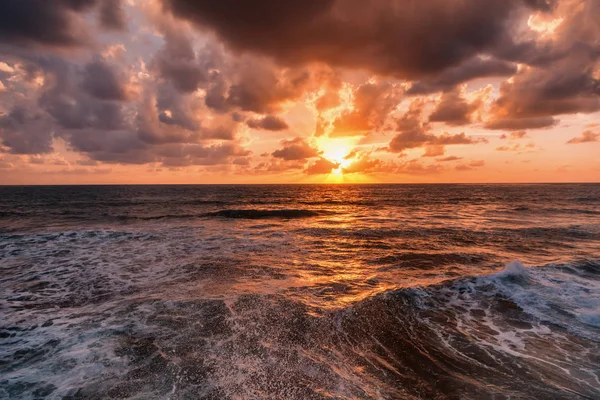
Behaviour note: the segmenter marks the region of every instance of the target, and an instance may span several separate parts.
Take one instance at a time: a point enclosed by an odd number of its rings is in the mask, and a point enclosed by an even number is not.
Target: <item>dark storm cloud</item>
[[[160,76],[172,83],[175,88],[182,92],[188,93],[193,92],[205,84],[209,80],[208,70],[214,66],[214,62],[218,59],[217,55],[208,48],[203,49],[199,58],[193,48],[191,40],[185,33],[173,28],[168,28],[164,35],[164,44],[160,50],[156,53],[151,63],[151,68]]]
[[[93,128],[103,130],[116,130],[124,128],[126,123],[124,120],[123,111],[121,105],[117,103],[88,101],[83,99],[74,103],[70,99],[48,98],[42,100],[46,111],[52,115],[62,128],[69,129],[76,129]]]
[[[280,158],[287,161],[291,161],[304,160],[310,158],[315,157],[319,155],[319,151],[308,144],[303,138],[298,137],[290,140],[283,140],[282,142],[283,148],[275,151],[272,154],[273,157]]]
[[[148,161],[140,161],[140,159],[147,160],[153,159],[152,154],[148,151],[149,147],[138,138],[134,131],[113,131],[86,129],[76,130],[68,132],[68,140],[73,149],[87,154],[91,159],[101,161],[114,161],[132,163],[142,163]],[[134,153],[135,157],[128,158]],[[136,151],[140,153],[135,154]]]
[[[182,93],[169,84],[162,82],[145,87],[145,96],[139,104],[121,101],[125,97],[120,80],[126,80],[117,69],[97,56],[89,63],[83,66],[56,56],[25,59],[30,64],[33,76],[43,77],[44,84],[39,90],[39,99],[0,117],[0,139],[10,152],[22,154],[33,154],[50,152],[53,138],[63,138],[71,150],[82,153],[93,161],[128,164],[160,163],[172,165],[179,163],[190,165],[214,165],[227,162],[232,158],[246,157],[249,153],[233,142],[236,122],[225,118],[204,127],[199,115],[203,106],[202,99]],[[182,149],[183,160],[175,161],[164,152],[174,148]],[[232,143],[202,144],[198,142],[226,140]]]
[[[455,90],[443,93],[443,94],[434,111],[429,117],[429,122],[443,122],[452,126],[458,126],[470,124],[472,121],[472,114],[480,108],[483,102],[479,99],[470,103],[463,97],[459,91]]]
[[[553,34],[552,40],[541,39],[535,40],[515,40],[509,37],[504,37],[504,42],[495,51],[496,56],[506,60],[510,60],[542,68],[552,67],[554,63],[567,59],[574,60],[585,54],[596,60],[600,54],[600,49],[597,38],[600,33],[600,26],[597,22],[598,6],[598,0],[558,0],[551,3],[553,7],[546,7],[544,11],[551,11],[545,14],[549,20],[561,20]]]
[[[558,13],[551,18],[560,18],[561,23],[554,32],[552,41],[541,40],[531,45],[524,45],[523,53],[526,57],[520,56],[529,66],[520,68],[518,73],[509,81],[502,84],[500,88],[500,96],[494,103],[491,110],[492,116],[487,125],[497,129],[517,129],[538,128],[552,126],[555,122],[552,117],[564,114],[600,112],[600,80],[597,73],[598,63],[600,59],[600,45],[597,40],[600,35],[600,26],[598,19],[598,0],[563,0],[557,6]],[[520,51],[518,45],[515,49]]]
[[[105,60],[99,58],[85,65],[83,72],[83,78],[82,87],[85,92],[99,99],[106,100],[126,100],[126,94],[125,85],[122,77],[119,77],[116,68],[108,64]]]
[[[395,0],[364,1],[360,0],[294,0],[290,1],[266,0],[240,3],[236,0],[224,0],[217,2],[209,0],[163,0],[165,6],[178,16],[213,30],[236,49],[253,51],[272,56],[286,63],[320,61],[339,66],[365,68],[377,73],[390,74],[405,78],[426,77],[457,65],[493,48],[507,35],[507,23],[513,13],[526,5],[538,9],[549,9],[545,2],[512,0],[437,0],[402,4]]]
[[[289,71],[285,76],[277,76],[274,71],[268,68],[259,67],[255,65],[254,67],[244,71],[242,78],[237,82],[230,86],[226,103],[231,107],[236,107],[244,111],[249,111],[259,113],[268,113],[278,109],[279,103],[290,100],[294,100],[300,97],[307,82],[310,77],[308,71]]]
[[[531,68],[525,70],[514,76],[512,81],[504,83],[500,88],[500,96],[494,103],[491,111],[493,118],[487,125],[492,129],[516,129],[541,128],[553,125],[553,116],[562,114],[583,113],[592,113],[600,110],[600,80],[594,77],[594,64],[587,60],[578,60],[574,58],[554,65],[547,69]]]
[[[8,114],[0,115],[0,143],[4,146],[8,147],[8,152],[16,154],[34,154],[47,153],[52,151],[52,144],[53,132],[48,120],[42,113],[32,109],[31,105],[24,105],[13,108]]]
[[[249,127],[253,129],[260,129],[265,130],[276,131],[285,130],[289,128],[288,124],[282,119],[276,116],[270,115],[260,119],[251,119],[246,122]]]
[[[391,141],[388,148],[389,152],[400,153],[407,149],[429,146],[439,146],[463,144],[472,144],[486,142],[484,139],[474,139],[464,133],[456,134],[451,134],[445,133],[441,135],[436,135],[431,132],[431,125],[421,122],[421,117],[425,103],[417,99],[411,105],[408,111],[397,122],[397,129],[399,132]]]
[[[235,110],[265,114],[275,113],[279,110],[282,103],[296,100],[301,97],[311,82],[311,73],[307,70],[294,68],[281,70],[264,60],[246,58],[239,62],[225,67],[228,73],[213,71],[212,70],[205,100],[208,107],[215,111],[223,113]]]
[[[81,130],[70,132],[69,141],[72,147],[79,152],[85,153],[90,160],[99,161],[109,163],[132,164],[159,163],[165,166],[176,167],[195,165],[211,165],[228,164],[235,158],[250,156],[251,152],[241,147],[236,142],[226,142],[211,144],[207,144],[188,142],[190,138],[186,136],[180,137],[158,138],[153,141],[149,141],[140,136],[140,132],[132,131],[102,131]]]
[[[12,112],[3,117],[2,139],[5,145],[10,148],[11,152],[27,154],[43,153],[52,151],[52,138],[63,138],[68,140],[76,136],[72,131],[84,130],[98,132],[129,129],[128,123],[125,117],[123,103],[111,99],[121,99],[125,97],[118,75],[98,57],[84,67],[57,56],[39,56],[32,52],[22,52],[19,60],[24,78],[31,81],[38,78],[43,78],[43,85],[24,103],[16,103]],[[78,146],[73,145],[74,150],[78,150]]]
[[[211,75],[211,81],[207,89],[205,99],[205,103],[207,107],[217,112],[222,112],[220,113],[231,111],[227,101],[226,93],[227,95],[228,86],[225,80],[222,75],[218,72],[213,72]]]
[[[166,106],[165,99],[157,101],[153,96],[147,95],[143,102],[138,109],[136,121],[137,136],[143,143],[156,145],[169,143],[194,142],[199,140],[200,136],[196,131],[200,126],[200,121],[193,119],[189,114],[189,110],[181,109],[177,109],[178,104],[174,102]],[[167,108],[175,105],[173,112]],[[179,98],[175,101],[179,102]]]
[[[170,166],[231,164],[235,159],[237,164],[249,163],[250,152],[239,145],[235,139],[236,128],[241,121],[229,114],[209,115],[202,97],[192,91],[207,87],[212,69],[219,65],[219,57],[209,45],[196,52],[186,36],[175,31],[165,34],[165,44],[147,64],[153,76],[129,76],[137,68],[123,65],[120,60],[94,54],[97,49],[87,53],[56,52],[52,49],[41,51],[19,46],[3,46],[3,60],[12,65],[19,65],[19,74],[31,89],[28,102],[5,115],[0,115],[0,143],[6,152],[21,154],[39,154],[53,151],[52,143],[55,138],[64,139],[69,149],[82,154],[90,163],[97,162],[128,164],[158,163]],[[122,10],[119,2],[109,1],[94,9],[91,1],[87,7],[76,8],[64,7],[72,18],[76,19],[75,10],[98,12],[90,16],[104,18],[103,25],[119,29],[119,14]],[[273,127],[273,121],[266,120],[266,127]],[[64,45],[79,44],[64,40]]]
[[[510,76],[517,72],[517,66],[513,63],[495,59],[483,59],[479,57],[475,57],[457,66],[448,69],[436,76],[422,81],[413,82],[406,92],[407,95],[424,95],[453,89],[458,84],[469,81],[475,78],[492,77],[499,77]]]
[[[123,10],[119,0],[1,0],[0,5],[0,37],[2,41],[28,45],[37,44],[55,46],[71,46],[85,44],[89,39],[89,32],[87,31],[83,13],[93,10],[95,6],[100,5],[100,21],[104,27],[121,29],[124,25]]]
[[[535,9],[543,11],[549,11],[553,9],[557,2],[557,0],[524,0],[526,4]]]
[[[101,25],[106,28],[116,30],[121,30],[125,29],[127,25],[126,21],[126,17],[122,2],[121,0],[102,0],[99,11],[99,17]]]
[[[124,97],[124,91],[118,78],[102,65],[97,66],[93,60],[87,67],[83,67],[68,60],[57,56],[38,56],[33,53],[24,53],[19,60],[22,64],[22,69],[26,74],[25,79],[32,81],[38,78],[42,78],[44,83],[31,98],[27,106],[31,112],[44,112],[53,117],[59,128],[68,129],[79,129],[90,128],[108,130],[120,129],[124,126],[123,105],[120,101],[107,101],[113,97]],[[101,81],[106,80],[106,87],[102,88]],[[96,56],[95,60],[102,60]]]
[[[136,123],[139,138],[146,143],[151,144],[182,143],[194,143],[207,140],[234,140],[237,126],[237,122],[230,118],[223,118],[217,123],[210,125],[203,123],[202,118],[204,110],[200,99],[191,97],[181,93],[167,85],[159,85],[155,93],[150,88],[138,111]]]
[[[101,68],[93,67],[83,73],[83,81],[79,80],[80,70],[78,66],[67,61],[56,57],[38,60],[38,65],[44,72],[46,82],[39,100],[39,105],[54,118],[57,123],[64,129],[82,129],[89,128],[105,130],[115,130],[123,128],[125,124],[121,102],[104,101],[96,97],[118,97],[122,94],[117,82],[109,82],[108,89],[102,89],[96,74],[100,71],[99,75],[106,77],[106,71]]]
[[[179,127],[191,131],[199,130],[201,123],[199,116],[202,106],[200,100],[181,93],[170,85],[164,85],[160,84],[152,94],[156,94],[156,98],[147,98],[142,112],[137,115],[148,119],[148,113],[154,114],[158,113],[158,121],[164,124]],[[154,115],[152,118],[157,119]]]

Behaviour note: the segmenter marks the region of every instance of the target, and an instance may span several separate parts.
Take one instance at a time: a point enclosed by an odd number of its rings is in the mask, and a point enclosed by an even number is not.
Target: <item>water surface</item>
[[[298,399],[394,399],[399,398],[482,399],[600,398],[600,184],[564,184],[558,185],[341,185],[0,187],[0,398],[23,399],[45,398]]]

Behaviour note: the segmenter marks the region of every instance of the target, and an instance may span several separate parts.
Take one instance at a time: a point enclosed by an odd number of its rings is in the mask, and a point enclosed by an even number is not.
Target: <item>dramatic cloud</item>
[[[380,0],[369,2],[354,0],[294,0],[290,1],[262,0],[244,4],[231,0],[217,2],[206,0],[164,0],[165,6],[180,17],[190,20],[202,28],[212,29],[236,49],[252,51],[273,56],[285,63],[320,61],[333,65],[356,68],[367,68],[374,72],[394,75],[406,78],[426,77],[462,63],[478,55],[493,50],[508,34],[509,18],[524,7],[524,3],[539,10],[548,8],[537,3],[512,0],[467,1],[441,0],[413,3],[402,8],[395,0]],[[483,76],[490,76],[486,68],[482,68]],[[465,74],[472,78],[481,74]]]
[[[162,48],[157,52],[152,61],[151,67],[160,76],[172,83],[175,88],[182,92],[188,93],[196,91],[200,86],[208,81],[208,70],[212,65],[212,59],[210,52],[205,59],[199,59],[195,53],[192,46],[191,39],[183,32],[172,27],[167,27],[164,36],[164,43]]]
[[[6,42],[13,42],[26,45],[73,46],[82,45],[90,41],[88,23],[85,18],[85,13],[92,11],[97,11],[101,25],[106,28],[120,30],[126,26],[123,7],[120,0],[2,0],[0,4],[0,39]]]
[[[48,119],[42,114],[31,110],[22,106],[17,106],[7,114],[0,116],[0,137],[2,145],[7,147],[11,153],[18,154],[32,154],[47,153],[52,151],[52,139],[53,133],[51,129],[48,125]]]
[[[514,77],[512,82],[503,84],[500,89],[502,95],[496,101],[492,110],[495,120],[487,126],[493,126],[496,121],[536,121],[539,123],[523,123],[519,128],[517,122],[512,123],[512,129],[521,129],[551,126],[552,117],[556,115],[576,113],[592,113],[600,110],[600,81],[592,76],[592,70],[581,70],[582,65],[578,63],[565,63],[550,70],[528,69]]]
[[[597,39],[600,34],[600,27],[596,17],[598,5],[597,0],[563,0],[557,2],[550,17],[559,22],[556,28],[548,33],[546,39],[531,43],[524,43],[512,49],[517,53],[504,55],[519,58],[525,63],[513,77],[500,85],[500,96],[494,103],[492,109],[492,117],[486,126],[492,129],[520,129],[550,127],[556,123],[555,116],[577,113],[592,113],[600,111],[600,82],[598,72],[598,62],[600,55],[600,49]],[[543,33],[543,29],[537,28]]]
[[[431,127],[428,124],[421,122],[424,103],[418,100],[412,102],[410,108],[401,119],[397,120],[397,129],[400,133],[395,136],[390,142],[388,150],[395,153],[400,153],[405,150],[415,148],[427,146],[441,146],[447,145],[470,144],[485,142],[483,139],[474,139],[463,133],[453,135],[446,133],[440,135],[436,135],[430,132]],[[436,147],[437,152],[436,156],[441,155],[438,147]]]
[[[261,119],[251,119],[246,122],[249,127],[253,129],[260,129],[265,130],[276,131],[285,130],[289,128],[288,124],[282,119],[276,116],[270,116],[265,117]]]
[[[379,83],[366,83],[358,87],[353,94],[353,110],[349,112],[345,112],[333,122],[333,129],[329,136],[334,137],[352,136],[368,134],[372,130],[377,130],[381,128],[392,110],[397,106],[400,101],[400,91],[396,86],[386,82]]]
[[[48,1],[44,0],[3,0],[0,4],[0,38],[6,41],[28,44],[38,43],[52,45],[69,45],[82,44],[86,37],[86,31],[78,12],[86,11],[96,4],[95,0],[70,1],[64,0]]]
[[[32,178],[89,175],[104,170],[107,181],[116,176],[111,171],[137,170],[147,182],[175,173],[207,177],[208,181],[262,181],[318,181],[352,175],[350,181],[387,180],[423,180],[500,179],[498,174],[513,174],[507,180],[527,176],[546,181],[556,165],[570,164],[565,180],[580,170],[596,179],[588,165],[596,165],[589,150],[600,140],[594,121],[600,119],[600,29],[597,0],[439,0],[405,2],[397,0],[257,0],[252,2],[195,0],[0,0],[0,158],[2,171],[21,171]],[[524,153],[539,152],[528,166],[528,175],[503,166]],[[579,146],[557,146],[565,142]]]
[[[449,125],[456,126],[466,125],[472,122],[472,115],[481,107],[482,103],[481,99],[477,99],[470,103],[464,98],[458,90],[454,90],[449,92],[445,92],[442,96],[436,108],[429,117],[429,122],[443,122]]]
[[[272,153],[272,157],[280,158],[287,161],[292,161],[303,160],[314,157],[317,157],[320,153],[317,149],[309,145],[303,138],[298,137],[290,140],[283,140],[281,143],[284,147]]]
[[[475,78],[492,77],[511,76],[517,72],[517,68],[514,63],[493,59],[486,59],[479,57],[475,57],[455,67],[450,68],[444,71],[440,74],[422,81],[413,82],[407,92],[408,95],[420,95],[429,94],[441,91],[452,91],[457,85],[471,80]]]
[[[126,93],[125,84],[122,77],[119,77],[115,68],[110,66],[104,59],[97,59],[87,64],[84,69],[82,87],[88,94],[102,100],[126,100]]]
[[[47,150],[53,136],[58,137],[63,136],[69,130],[85,129],[112,130],[124,128],[126,124],[123,113],[123,105],[117,100],[125,97],[125,90],[119,78],[99,60],[92,62],[85,67],[54,56],[22,60],[9,80],[13,93],[0,106],[10,110],[8,118],[12,121],[4,126],[4,136],[11,130],[11,143],[32,144],[29,150],[22,148],[18,152],[32,153],[39,152],[42,147]],[[107,79],[106,84],[100,84],[99,79]],[[118,101],[110,101],[113,97]],[[24,114],[21,109],[27,110]]]
[[[206,96],[206,105],[219,112],[224,112],[234,109],[262,114],[269,114],[279,111],[283,103],[300,99],[311,78],[309,71],[302,69],[279,69],[268,63],[262,63],[257,60],[249,59],[244,59],[240,64],[236,64],[234,75],[229,86],[221,73],[214,74]]]
[[[122,0],[103,0],[100,4],[100,21],[103,27],[114,30],[122,30],[127,26],[125,13],[123,7]]]

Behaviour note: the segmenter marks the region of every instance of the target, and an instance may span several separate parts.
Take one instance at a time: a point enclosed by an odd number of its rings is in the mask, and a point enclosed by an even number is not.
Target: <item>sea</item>
[[[600,399],[600,184],[454,185],[339,185],[23,186],[0,187],[0,399],[12,399],[588,399]]]

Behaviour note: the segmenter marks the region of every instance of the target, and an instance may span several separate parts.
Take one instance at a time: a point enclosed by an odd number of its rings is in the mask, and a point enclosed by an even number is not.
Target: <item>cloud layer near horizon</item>
[[[93,175],[99,171],[136,171],[149,177],[167,173],[201,174],[210,177],[229,176],[231,182],[245,178],[288,181],[332,175],[376,178],[402,175],[433,176],[455,180],[502,168],[502,164],[521,164],[510,168],[514,174],[526,169],[556,173],[557,166],[574,161],[591,179],[598,175],[598,126],[592,124],[600,115],[600,21],[596,17],[600,0],[435,0],[416,2],[393,0],[289,0],[221,1],[197,0],[7,0],[0,3],[0,170],[30,177],[37,173]],[[557,164],[547,161],[555,156],[564,158]]]

